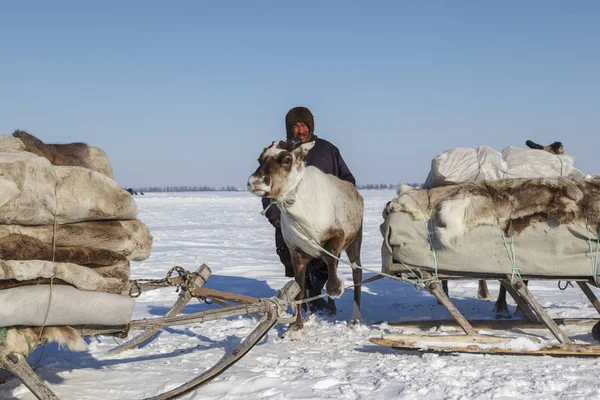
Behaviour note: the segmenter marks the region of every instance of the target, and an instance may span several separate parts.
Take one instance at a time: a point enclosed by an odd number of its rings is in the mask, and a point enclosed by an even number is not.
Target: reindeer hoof
[[[512,319],[512,317],[508,309],[495,309],[495,319]]]
[[[326,314],[332,316],[330,315],[335,315],[337,312],[337,308],[334,299],[330,297],[327,301],[327,305],[325,309],[324,309]]]
[[[514,313],[514,316],[519,319],[525,319],[526,317],[524,313],[521,309],[520,307],[517,307]]]
[[[364,321],[363,321],[359,306],[358,306],[356,302],[354,302],[353,308],[353,312],[350,319],[348,324],[350,327],[363,324]]]
[[[344,288],[340,280],[337,280],[333,282],[330,280],[328,280],[326,285],[326,289],[327,293],[330,298],[335,299],[341,297],[344,291]]]
[[[295,322],[290,324],[284,336],[285,337],[291,341],[300,341],[302,338],[302,327],[299,327],[297,323]]]

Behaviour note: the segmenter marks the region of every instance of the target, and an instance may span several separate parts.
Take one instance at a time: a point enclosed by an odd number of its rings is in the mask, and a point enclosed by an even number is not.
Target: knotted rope
[[[510,223],[509,228],[511,235],[511,239],[510,248],[507,243],[504,231],[498,219],[497,220],[498,225],[506,252],[512,267],[511,278],[510,284],[513,285],[515,276],[516,275],[521,279],[521,269],[517,267],[516,262],[515,250],[514,243],[514,231],[512,223],[512,218],[510,218]]]
[[[320,251],[328,255],[337,261],[350,266],[353,270],[358,269],[369,272],[398,281],[411,283],[417,288],[426,286],[433,281],[437,281],[437,261],[435,255],[435,251],[428,230],[428,234],[434,255],[435,271],[435,276],[428,279],[423,279],[420,277],[406,265],[402,263],[413,275],[416,279],[403,278],[364,267],[355,262],[349,262],[323,248],[318,242],[298,220],[291,214],[287,208],[288,205],[294,203],[294,201],[278,202],[272,199],[269,205],[261,214],[264,215],[266,211],[272,204],[277,203],[282,211],[286,213],[290,218],[296,222],[295,226],[304,237],[304,239],[314,246]],[[300,302],[304,303],[328,296],[326,294],[322,294],[311,298],[301,300]],[[345,286],[344,288],[351,288],[361,285],[363,282],[349,286]]]
[[[197,286],[194,282],[196,278],[200,277],[200,275],[191,272],[179,266],[173,266],[167,273],[165,278],[159,279],[139,279],[130,281],[132,285],[129,293],[130,297],[135,298],[139,297],[142,293],[141,285],[157,287],[164,287],[173,286],[177,287],[176,292],[183,290],[188,292],[191,296],[203,301],[207,300],[206,296],[195,295],[193,292]],[[177,273],[179,278],[181,278],[181,282],[174,281],[173,273]],[[137,293],[133,292],[134,287],[137,291]]]

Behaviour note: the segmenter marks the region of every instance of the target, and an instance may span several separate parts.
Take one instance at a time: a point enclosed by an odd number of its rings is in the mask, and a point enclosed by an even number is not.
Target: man
[[[316,167],[325,173],[330,174],[355,185],[355,179],[342,157],[338,148],[326,140],[317,137],[314,133],[314,117],[307,107],[295,107],[288,111],[285,119],[287,140],[297,136],[305,143],[315,141],[315,145],[304,158],[305,165]],[[289,250],[283,238],[280,223],[280,209],[274,206],[269,208],[266,215],[270,222],[276,229],[275,233],[276,251],[285,269],[285,277],[294,277],[294,271]],[[320,259],[314,259],[307,265],[306,284],[307,292],[306,297],[312,297],[321,294],[328,277],[327,265]],[[322,298],[310,304],[316,309],[323,309],[326,303]],[[269,205],[270,199],[262,199],[263,209]]]

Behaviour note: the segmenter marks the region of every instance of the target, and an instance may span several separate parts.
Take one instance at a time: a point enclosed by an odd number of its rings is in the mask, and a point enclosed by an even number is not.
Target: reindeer
[[[326,291],[329,296],[328,302],[334,305],[333,299],[340,297],[345,289],[337,274],[338,260],[329,254],[339,257],[341,251],[345,250],[350,262],[360,265],[360,251],[362,240],[362,224],[364,205],[362,197],[351,183],[343,181],[332,175],[326,174],[312,166],[305,166],[303,160],[315,142],[301,144],[292,140],[275,142],[264,149],[258,160],[259,166],[248,180],[249,191],[257,196],[271,199],[281,211],[281,226],[284,239],[290,250],[295,278],[301,289],[296,300],[302,300],[305,295],[305,276],[307,263],[314,258],[321,258],[328,266],[328,279],[326,283]],[[354,293],[354,307],[350,323],[361,322],[360,309],[362,270],[354,267],[353,271]],[[301,305],[297,304],[297,319],[288,327],[288,337],[292,340],[300,340],[303,326]]]

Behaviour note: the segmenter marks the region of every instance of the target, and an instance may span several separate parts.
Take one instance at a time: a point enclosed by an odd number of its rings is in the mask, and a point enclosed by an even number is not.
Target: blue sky
[[[488,145],[500,150],[509,145],[523,145],[527,138],[545,144],[559,139],[584,173],[600,173],[600,134],[600,2],[594,1],[408,1],[196,1],[0,2],[0,134],[23,128],[48,143],[85,142],[106,150],[118,181],[122,186],[175,185],[244,186],[264,145],[285,136],[284,117],[290,107],[303,104],[313,110],[317,135],[336,144],[359,183],[423,182],[433,157],[449,148]]]

